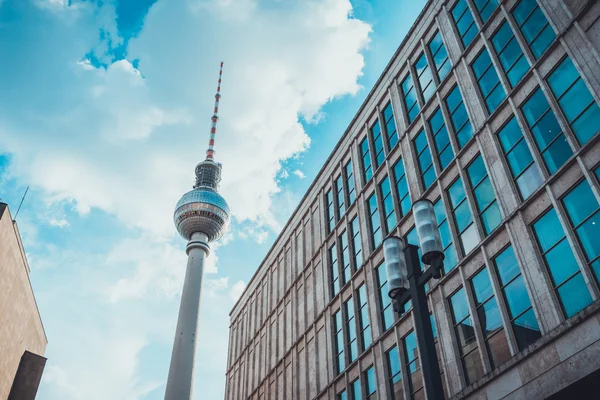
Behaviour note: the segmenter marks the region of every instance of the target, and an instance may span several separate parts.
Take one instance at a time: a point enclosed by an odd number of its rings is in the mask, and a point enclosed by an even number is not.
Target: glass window
[[[332,190],[328,190],[326,194],[327,209],[328,231],[328,232],[332,232],[334,230],[336,222],[334,205],[334,201],[333,194]]]
[[[569,218],[571,225],[576,233],[578,240],[595,275],[597,280],[600,281],[600,240],[597,239],[600,237],[600,206],[590,186],[587,181],[582,181],[564,197],[563,202]]]
[[[359,223],[358,217],[355,217],[351,222],[351,229],[353,249],[353,253],[354,265],[357,270],[362,266],[362,248],[360,232]]]
[[[441,170],[444,170],[449,164],[454,157],[454,153],[451,146],[447,129],[444,120],[443,115],[440,108],[438,108],[429,120],[429,124],[433,135],[436,149]]]
[[[417,346],[417,341],[415,332],[411,331],[408,335],[403,338],[403,342],[405,355],[405,365],[406,369],[409,373],[408,379],[409,391],[411,394],[411,398],[425,398],[424,394],[422,372],[420,365],[419,356]]]
[[[580,144],[584,144],[590,140],[600,129],[600,109],[585,84],[576,68],[569,57],[566,57],[556,69],[548,78],[548,82],[568,122],[576,136]]]
[[[377,389],[375,372],[374,366],[371,366],[366,372],[366,391],[367,399],[377,399],[376,392]]]
[[[491,15],[498,5],[498,0],[473,0],[481,19],[484,24],[487,22]]]
[[[337,201],[338,213],[339,218],[341,218],[345,212],[346,208],[345,207],[345,196],[343,184],[343,178],[341,174],[336,180],[335,182],[336,192]]]
[[[479,242],[479,238],[466,197],[462,180],[459,178],[448,190],[452,212],[463,250],[465,255],[469,253]]]
[[[404,395],[402,385],[402,376],[400,364],[400,359],[397,346],[392,346],[386,353],[389,368],[388,375],[389,380],[394,393],[393,400],[404,400]]]
[[[339,238],[341,246],[342,276],[343,279],[342,284],[344,284],[350,281],[352,273],[350,265],[350,255],[348,243],[348,235],[347,231],[344,231]]]
[[[543,179],[537,165],[534,161],[531,153],[524,138],[521,130],[515,117],[512,117],[508,122],[497,134],[512,176],[516,183],[522,198],[526,199],[542,184]]]
[[[346,179],[346,187],[348,191],[349,206],[350,205],[352,205],[356,199],[355,183],[353,173],[353,167],[351,159],[346,165],[344,169],[345,169]]]
[[[352,395],[352,399],[355,400],[361,400],[361,388],[360,379],[357,379],[351,383]]]
[[[487,50],[485,48],[475,59],[471,66],[481,92],[484,98],[488,112],[492,114],[506,97],[506,94],[500,82],[499,76],[493,66],[492,61]]]
[[[512,14],[536,59],[541,56],[554,40],[556,36],[548,21],[535,0],[521,0],[513,10]]]
[[[366,289],[366,285],[362,285],[358,291],[359,313],[359,322],[361,333],[361,344],[363,352],[371,345],[372,341],[369,316],[368,309],[368,305]]]
[[[419,107],[416,92],[410,72],[406,77],[401,84],[401,88],[408,118],[409,124],[412,123],[419,112]]]
[[[538,221],[533,224],[533,229],[537,238],[538,244],[553,282],[556,293],[563,307],[564,312],[567,318],[571,317],[591,303],[592,299],[585,283],[577,262],[570,247],[556,213],[555,209],[549,209]]]
[[[502,216],[496,200],[495,194],[481,155],[479,155],[467,168],[467,172],[474,196],[479,214],[480,219],[484,228],[486,236],[488,235],[502,222]]]
[[[352,363],[358,356],[358,345],[356,327],[356,321],[354,311],[354,304],[351,296],[344,304],[344,309],[346,317],[346,326],[348,349],[349,362]]]
[[[394,312],[391,300],[388,293],[387,277],[386,268],[384,263],[383,263],[377,267],[378,284],[378,288],[381,306],[382,314],[382,320],[384,331],[390,328],[393,324],[395,320]]]
[[[380,124],[378,119],[370,129],[373,140],[374,147],[375,153],[375,169],[377,169],[383,162],[385,158],[383,143],[383,139],[381,133],[381,129]]]
[[[442,37],[439,30],[435,35],[431,41],[428,46],[433,58],[439,80],[443,81],[444,79],[450,71],[452,67],[451,63],[449,59],[448,54],[443,42]]]
[[[512,31],[508,23],[505,20],[496,33],[492,36],[491,41],[510,84],[512,88],[520,81],[529,69],[529,64]]]
[[[452,10],[452,16],[465,49],[474,40],[478,32],[478,29],[476,25],[472,14],[467,4],[466,0],[459,0]]]
[[[483,374],[483,368],[478,350],[478,346],[476,341],[474,325],[470,315],[464,288],[460,288],[455,294],[451,296],[449,300],[451,308],[455,334],[457,340],[463,368],[468,385],[479,379]]]
[[[596,176],[599,181],[600,181],[600,167],[598,167],[597,169],[596,167],[595,174]]]
[[[541,332],[535,316],[527,290],[515,255],[513,249],[509,246],[494,258],[493,261],[508,311],[513,332],[520,351],[541,337]]]
[[[392,108],[391,102],[388,102],[383,111],[383,115],[385,122],[385,127],[387,139],[388,149],[392,149],[398,142],[398,136]]]
[[[363,171],[363,177],[365,185],[369,182],[373,175],[373,172],[371,162],[369,147],[368,142],[368,138],[364,138],[360,145],[362,161]]]
[[[422,53],[414,66],[417,73],[419,83],[421,90],[425,102],[426,104],[435,92],[436,89],[433,80],[433,75],[429,67],[425,54],[426,53]]]
[[[534,137],[537,146],[551,175],[570,158],[573,152],[567,141],[565,136],[541,89],[539,87],[526,103],[522,106],[522,110],[528,125]]]
[[[329,249],[329,254],[330,268],[332,283],[332,297],[339,293],[340,287],[339,273],[338,258],[337,249],[337,245],[334,243]]]
[[[376,194],[374,192],[369,198],[367,202],[371,232],[371,242],[374,250],[382,243],[382,236],[380,218],[377,202]]]
[[[443,247],[444,247],[444,272],[446,273],[453,269],[457,265],[456,253],[454,249],[452,238],[443,202],[441,198],[434,203],[434,210],[436,217]]]
[[[446,98],[445,100],[451,119],[453,128],[459,144],[459,148],[463,148],[468,141],[473,137],[473,129],[469,119],[467,111],[465,106],[458,86],[455,86]]]
[[[425,190],[427,190],[436,179],[436,175],[433,164],[431,153],[429,149],[425,132],[422,128],[421,130],[416,136],[414,140],[414,144],[417,155],[421,178]]]
[[[342,392],[338,394],[337,399],[340,400],[347,400],[347,394],[346,390],[343,390]]]
[[[411,207],[411,202],[404,166],[401,159],[394,165],[393,170],[397,195],[400,203],[400,207],[401,215],[406,215],[410,211]]]
[[[343,326],[342,317],[342,313],[339,309],[334,315],[333,321],[334,323],[335,340],[336,356],[336,365],[338,374],[342,372],[345,368],[344,347],[345,349],[344,342]]]
[[[391,232],[396,225],[397,221],[394,208],[394,204],[393,197],[391,193],[391,188],[389,180],[386,175],[379,186],[381,192],[383,209],[386,226],[387,233]]]
[[[499,307],[495,298],[487,268],[484,268],[471,279],[471,285],[473,290],[475,301],[476,311],[492,366],[492,369],[506,362],[511,356],[505,332],[503,328]]]

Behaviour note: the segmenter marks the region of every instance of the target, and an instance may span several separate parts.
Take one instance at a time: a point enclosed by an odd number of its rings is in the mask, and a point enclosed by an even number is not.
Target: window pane
[[[580,269],[574,257],[570,246],[567,240],[563,239],[557,246],[553,248],[545,255],[550,269],[551,274],[557,286],[559,285]]]
[[[579,273],[560,287],[558,288],[558,292],[563,304],[567,318],[572,316],[590,304],[591,304],[592,300],[581,273]]]
[[[564,237],[564,233],[554,209],[552,209],[548,212],[534,224],[534,230],[543,253],[546,251]]]
[[[497,270],[499,274],[500,280],[501,285],[505,285],[516,276],[520,274],[520,271],[518,263],[512,247],[508,247],[508,248],[501,252],[495,259],[495,263]]]
[[[556,36],[553,31],[544,15],[537,4],[535,0],[521,0],[512,12],[515,19],[519,26],[522,33],[530,47],[535,57],[539,58],[549,46]]]
[[[466,301],[466,297],[464,292],[464,288],[462,288],[450,297],[450,302],[452,307],[454,320],[455,324],[460,321],[466,318],[469,314],[468,306]]]
[[[409,73],[404,80],[401,85],[404,101],[405,106],[407,111],[407,116],[410,124],[419,112],[419,108],[417,100],[416,92],[414,89],[414,84],[412,78]]]
[[[510,349],[509,349],[505,331],[501,330],[492,336],[487,340],[487,344],[489,349],[491,360],[494,367],[498,366],[509,360],[511,357]]]
[[[483,303],[493,296],[493,291],[489,276],[488,271],[484,268],[471,279],[474,295],[477,305],[479,305]]]
[[[476,247],[479,242],[478,234],[474,224],[473,224],[461,234],[461,241],[465,254],[467,254]]]
[[[518,316],[531,306],[530,300],[528,296],[524,281],[522,276],[519,276],[508,284],[504,289],[504,292],[506,297],[508,308],[511,318],[514,318]]]
[[[484,24],[488,20],[492,13],[498,5],[498,0],[474,0],[475,5]]]
[[[587,181],[584,181],[579,184],[566,195],[563,200],[563,204],[564,204],[570,219],[573,225],[577,226],[583,222],[587,218],[599,208],[599,205]]]
[[[384,121],[385,119],[386,134],[387,138],[388,148],[391,149],[398,143],[398,137],[395,124],[391,102],[386,105],[383,111]]]
[[[367,383],[366,392],[368,396],[376,392],[376,383],[375,370],[373,366],[371,366],[367,371],[366,376],[367,374]]]
[[[484,337],[487,337],[493,334],[498,329],[502,328],[502,323],[499,309],[495,297],[486,302],[483,306],[479,307],[477,311],[478,316],[483,332]]]
[[[438,76],[439,80],[442,81],[444,80],[451,68],[451,64],[445,47],[443,43],[442,38],[440,32],[437,32],[433,39],[429,44],[430,51],[432,55]]]
[[[483,374],[483,368],[480,357],[479,353],[476,349],[463,358],[463,366],[465,370],[466,377],[467,383],[469,385],[479,379]]]
[[[363,169],[363,177],[365,184],[372,178],[373,174],[371,163],[370,153],[368,143],[368,138],[365,138],[361,143],[360,148],[361,146],[361,150]]]
[[[522,350],[530,344],[534,342],[541,337],[541,332],[536,319],[533,309],[530,308],[529,310],[518,318],[514,320],[512,324],[513,330],[519,349]]]
[[[458,86],[455,86],[445,100],[447,106],[449,110],[453,128],[457,137],[460,149],[469,141],[473,134],[472,127],[468,118],[468,115],[461,96]]]

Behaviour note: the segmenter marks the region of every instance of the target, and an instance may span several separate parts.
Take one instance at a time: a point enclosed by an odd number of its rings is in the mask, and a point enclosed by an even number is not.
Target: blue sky
[[[185,242],[177,236],[171,220],[174,203],[193,183],[193,167],[204,157],[219,61],[225,60],[221,119],[217,136],[217,158],[224,163],[222,192],[235,212],[231,232],[215,247],[207,271],[202,301],[196,384],[196,399],[223,399],[229,311],[248,281],[424,5],[425,1],[308,0],[296,2],[249,0],[189,0],[176,2],[145,0],[0,0],[0,139],[0,197],[15,210],[26,187],[31,187],[18,219],[32,270],[31,277],[48,338],[48,362],[39,395],[41,399],[163,399],[185,262]]]

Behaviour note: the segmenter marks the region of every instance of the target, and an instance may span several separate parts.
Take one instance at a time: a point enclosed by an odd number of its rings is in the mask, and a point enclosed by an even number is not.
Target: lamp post
[[[395,311],[402,315],[401,306],[411,298],[415,325],[415,329],[426,393],[428,399],[437,400],[443,400],[444,396],[442,383],[428,307],[425,289],[425,285],[431,278],[440,279],[442,272],[444,255],[438,226],[434,211],[432,202],[428,200],[420,200],[413,205],[413,214],[422,253],[422,261],[431,267],[422,272],[419,265],[418,247],[411,244],[405,245],[400,238],[393,236],[386,238],[383,243],[384,255],[388,280],[389,296],[393,299]]]

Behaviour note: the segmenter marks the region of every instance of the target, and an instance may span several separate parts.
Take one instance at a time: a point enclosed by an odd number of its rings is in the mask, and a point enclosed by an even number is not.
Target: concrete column
[[[186,248],[188,259],[175,336],[165,396],[165,400],[188,400],[192,398],[196,348],[196,342],[198,327],[198,322],[203,273],[204,261],[209,252],[209,247],[206,234],[200,233],[194,233]]]

